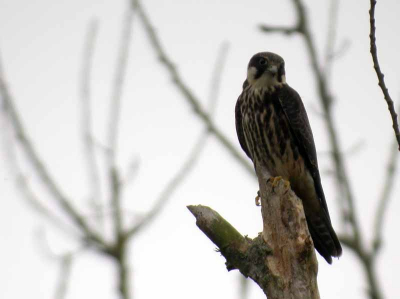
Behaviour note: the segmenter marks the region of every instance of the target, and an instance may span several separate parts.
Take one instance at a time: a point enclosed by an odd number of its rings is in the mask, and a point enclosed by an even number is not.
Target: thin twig
[[[378,283],[376,273],[374,270],[374,259],[372,254],[364,250],[361,232],[358,222],[355,206],[355,201],[349,178],[345,166],[344,159],[337,134],[337,132],[332,113],[332,98],[330,93],[326,75],[322,70],[318,62],[317,51],[310,31],[308,27],[308,21],[306,12],[302,0],[292,0],[297,13],[298,24],[299,32],[304,39],[311,62],[313,72],[317,83],[317,87],[321,104],[323,108],[325,122],[327,126],[329,139],[330,140],[332,157],[335,166],[336,182],[339,189],[345,201],[341,207],[342,216],[350,225],[352,229],[352,234],[340,237],[341,242],[358,256],[366,272],[369,288],[370,298],[377,299],[382,297]],[[348,206],[345,208],[344,204]]]
[[[81,243],[77,249],[71,250],[65,252],[60,254],[56,253],[52,250],[50,245],[46,237],[45,231],[39,230],[37,236],[37,241],[40,248],[40,253],[44,255],[46,258],[56,262],[59,264],[59,273],[56,285],[54,299],[62,299],[67,297],[67,293],[69,284],[71,278],[71,274],[72,266],[75,257],[87,248],[88,244]]]
[[[308,26],[308,21],[304,6],[301,0],[293,0],[302,23],[302,34],[305,40],[310,59],[317,84],[321,103],[324,110],[325,120],[329,134],[328,134],[332,150],[332,158],[334,162],[338,188],[342,190],[348,207],[346,213],[347,220],[351,223],[355,240],[361,243],[361,238],[359,226],[354,206],[355,202],[353,193],[345,166],[344,159],[337,134],[337,130],[334,121],[331,108],[332,101],[331,96],[326,78],[319,65],[316,50],[312,36]]]
[[[377,209],[375,217],[374,229],[373,254],[376,255],[381,247],[382,243],[382,236],[383,226],[385,218],[385,214],[388,210],[388,206],[392,191],[394,186],[397,169],[397,163],[399,154],[397,148],[397,143],[393,141],[393,145],[391,146],[390,153],[388,158],[386,175],[385,178],[382,193],[378,202]]]
[[[128,67],[131,40],[132,38],[132,30],[133,10],[128,9],[123,22],[123,27],[116,64],[115,74],[112,86],[112,91],[110,99],[110,111],[108,127],[108,140],[107,145],[109,149],[109,165],[114,165],[115,161],[115,156],[117,152],[118,137],[121,106],[121,102],[124,84]]]
[[[188,177],[189,172],[193,169],[205,145],[205,142],[208,136],[202,133],[200,137],[197,141],[190,152],[189,156],[175,174],[166,185],[165,187],[158,197],[153,206],[150,210],[142,219],[139,223],[137,223],[127,230],[124,235],[124,239],[128,239],[137,233],[154,220],[154,219],[162,210],[169,201],[173,194],[182,183],[184,179]]]
[[[301,32],[305,42],[311,63],[318,89],[320,102],[323,108],[325,121],[328,131],[328,135],[330,142],[332,159],[334,162],[337,186],[343,195],[342,202],[344,199],[347,206],[346,210],[343,203],[341,206],[343,219],[351,223],[351,224],[356,242],[361,242],[360,230],[357,217],[355,211],[354,202],[355,202],[352,189],[345,166],[344,158],[342,154],[343,152],[340,145],[336,127],[332,113],[331,107],[332,101],[325,75],[321,69],[318,62],[317,53],[311,33],[308,26],[308,21],[304,6],[301,0],[293,0],[297,12],[302,23]]]
[[[153,48],[156,52],[160,61],[166,68],[170,74],[174,83],[178,89],[183,95],[185,100],[189,103],[196,115],[203,121],[207,128],[225,148],[233,156],[234,160],[239,162],[244,168],[248,174],[254,177],[254,171],[251,165],[215,124],[212,120],[209,115],[201,105],[199,100],[190,89],[181,76],[173,63],[167,55],[166,52],[162,46],[160,41],[141,3],[137,0],[131,0],[133,4],[137,7],[138,14],[144,26]]]
[[[132,158],[127,164],[128,166],[125,174],[121,175],[122,177],[119,182],[120,187],[126,187],[135,179],[137,175],[139,170],[140,162],[138,158],[136,157],[134,158]]]
[[[355,211],[354,202],[355,202],[352,189],[345,166],[344,159],[338,137],[335,123],[333,117],[331,108],[332,98],[330,94],[326,77],[319,64],[316,48],[310,31],[306,11],[303,2],[300,0],[292,0],[297,14],[297,25],[293,28],[298,28],[298,32],[304,39],[315,79],[317,83],[317,90],[318,88],[320,102],[323,108],[323,112],[328,131],[328,136],[330,141],[332,158],[335,167],[336,181],[338,188],[344,196],[343,197],[346,201],[347,209],[343,211],[344,205],[342,205],[342,214],[346,214],[345,219],[351,224],[356,242],[361,242],[360,230],[357,217]],[[260,26],[261,30],[264,26]]]
[[[66,298],[68,288],[68,284],[70,280],[73,260],[73,255],[71,254],[66,254],[61,257],[60,266],[60,271],[58,279],[58,281],[54,298],[57,299],[62,299]]]
[[[94,136],[92,127],[91,90],[92,69],[96,38],[98,33],[98,20],[94,20],[89,23],[86,37],[85,39],[80,80],[80,91],[81,113],[82,139],[84,147],[85,162],[86,162],[91,193],[90,198],[90,204],[93,210],[101,213],[95,213],[101,216],[102,203],[100,177],[100,171],[96,159],[96,154],[95,147],[93,142]],[[100,216],[95,218],[98,226],[104,228],[104,220]]]
[[[2,70],[1,61],[0,59],[0,92],[4,105],[21,147],[31,163],[34,169],[44,185],[46,187],[60,207],[82,231],[87,239],[93,242],[103,251],[107,249],[107,245],[103,238],[90,228],[86,221],[74,206],[70,200],[63,194],[37,153],[27,135],[20,120],[20,118],[14,106],[14,101],[7,87]]]
[[[324,70],[325,76],[328,82],[331,74],[332,64],[334,57],[337,32],[337,24],[339,5],[339,0],[330,0],[329,14],[329,18],[327,38],[325,50],[324,66]]]
[[[130,298],[130,293],[128,280],[129,278],[129,271],[126,258],[126,244],[123,237],[124,233],[123,223],[124,224],[121,201],[121,182],[120,173],[117,166],[116,159],[118,151],[118,138],[122,95],[127,72],[130,51],[130,47],[132,36],[132,23],[134,14],[134,10],[129,8],[126,12],[123,22],[116,64],[115,75],[113,82],[110,103],[110,110],[108,128],[108,144],[109,150],[107,162],[107,169],[111,195],[110,202],[113,213],[114,238],[113,255],[116,260],[118,271],[118,277],[119,291],[122,298],[126,299]]]
[[[119,171],[116,164],[117,144],[119,128],[122,95],[127,69],[129,57],[132,32],[133,9],[127,9],[123,22],[119,48],[116,64],[115,75],[113,83],[111,98],[110,104],[111,104],[110,110],[108,132],[108,145],[109,149],[108,162],[108,171],[111,189],[111,203],[112,207],[115,212],[113,219],[114,219],[114,235],[117,241],[121,235],[123,230],[122,226],[123,222],[121,210],[121,199]]]
[[[378,59],[376,41],[375,13],[376,0],[370,0],[370,8],[369,12],[370,16],[370,50],[373,61],[374,68],[378,78],[378,84],[383,92],[384,98],[387,103],[388,107],[392,120],[393,124],[393,128],[400,151],[400,133],[399,128],[396,111],[395,110],[394,105],[384,81],[384,75],[381,70]]]
[[[15,141],[9,133],[11,132],[9,119],[5,106],[1,105],[2,109],[0,113],[2,122],[2,130],[5,134],[1,135],[4,137],[4,142],[0,142],[3,146],[5,157],[5,165],[8,166],[10,172],[15,179],[16,185],[16,190],[20,195],[20,196],[29,206],[31,208],[43,218],[50,222],[55,227],[69,236],[76,237],[77,235],[73,227],[70,227],[66,224],[50,209],[45,205],[42,202],[30,186],[26,175],[24,175],[20,165],[18,162]],[[4,104],[4,101],[0,102]]]
[[[297,27],[277,26],[267,25],[262,25],[258,28],[262,31],[266,33],[280,33],[288,35],[294,34],[299,32],[299,28]]]
[[[223,42],[220,47],[218,52],[212,73],[210,82],[210,86],[208,100],[208,108],[207,106],[208,113],[212,118],[215,117],[216,105],[218,101],[221,84],[222,75],[227,60],[229,48],[229,42]]]

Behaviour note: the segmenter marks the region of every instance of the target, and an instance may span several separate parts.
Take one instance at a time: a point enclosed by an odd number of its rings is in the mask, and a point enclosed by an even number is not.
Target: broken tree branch
[[[249,277],[259,285],[269,299],[303,299],[318,299],[319,295],[316,277],[318,267],[312,240],[309,234],[301,201],[291,190],[286,187],[285,182],[281,180],[274,186],[269,183],[261,182],[260,187],[262,202],[262,210],[264,227],[263,233],[253,240],[241,235],[235,228],[211,208],[203,206],[187,206],[196,219],[196,224],[219,249],[221,253],[227,260],[226,264],[228,270],[238,269],[245,277]]]

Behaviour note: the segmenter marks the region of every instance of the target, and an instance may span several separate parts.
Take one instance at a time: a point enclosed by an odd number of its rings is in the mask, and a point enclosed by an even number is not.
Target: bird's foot
[[[284,179],[280,176],[275,176],[277,177],[272,177],[268,178],[267,183],[271,183],[273,188],[277,186],[279,181]]]
[[[273,192],[274,190],[274,188],[278,186],[279,182],[282,180],[284,185],[284,189],[285,189],[284,193],[287,193],[290,189],[290,182],[284,179],[280,176],[275,176],[277,177],[270,177],[267,181],[267,183],[271,183]]]
[[[260,195],[260,191],[257,191],[257,196],[255,198],[255,202],[256,206],[260,206],[261,205],[260,201],[261,197]]]

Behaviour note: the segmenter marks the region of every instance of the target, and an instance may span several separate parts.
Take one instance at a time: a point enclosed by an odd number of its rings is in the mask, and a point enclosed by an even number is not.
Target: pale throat
[[[247,76],[247,80],[252,89],[259,90],[264,90],[262,89],[270,90],[274,90],[277,88],[282,87],[285,83],[286,85],[286,80],[285,75],[282,75],[281,80],[282,78],[281,83],[278,79],[278,75],[276,73],[273,77],[269,72],[264,72],[260,78],[256,79],[255,78],[255,77],[257,73],[257,69],[255,67],[251,67],[248,69]]]

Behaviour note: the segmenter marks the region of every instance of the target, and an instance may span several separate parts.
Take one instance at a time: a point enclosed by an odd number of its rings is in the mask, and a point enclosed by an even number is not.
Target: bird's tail
[[[317,214],[309,215],[307,218],[307,222],[308,226],[315,248],[326,261],[330,264],[332,263],[332,257],[339,257],[342,253],[342,248],[337,236],[332,226],[328,216],[324,212],[322,208],[322,211]]]

